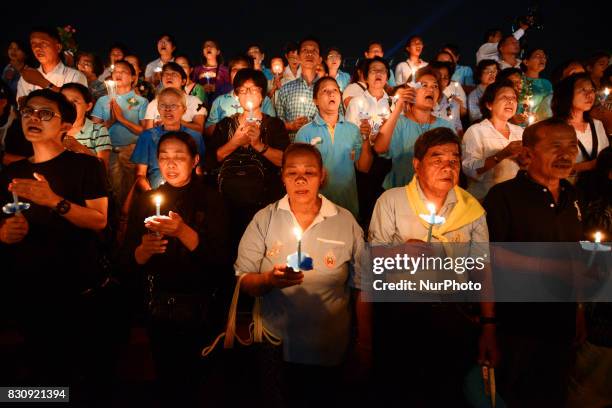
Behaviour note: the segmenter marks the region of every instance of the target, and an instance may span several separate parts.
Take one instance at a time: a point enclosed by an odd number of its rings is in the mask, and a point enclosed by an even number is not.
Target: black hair
[[[498,52],[502,53],[501,52],[501,48],[505,43],[508,39],[515,38],[513,35],[504,35],[498,43],[497,48]]]
[[[459,150],[459,154],[461,157],[461,142],[458,136],[451,129],[444,127],[440,127],[427,131],[418,137],[414,145],[414,158],[422,161],[429,149],[433,147],[451,143],[457,145]]]
[[[447,51],[441,50],[436,53],[436,55],[433,61],[437,61],[438,56],[444,54],[448,55],[451,59],[451,61],[440,61],[443,62],[448,62],[452,64],[453,66],[453,72],[454,72],[456,64],[454,61],[455,60],[452,54]]]
[[[305,42],[312,42],[316,43],[320,53],[321,47],[321,43],[319,39],[313,36],[308,36],[303,38],[299,41],[298,48],[298,53],[299,53],[302,47]]]
[[[201,50],[201,52],[204,47],[207,41],[208,42],[212,42],[216,45],[215,46],[219,51],[219,53],[216,58],[217,58],[217,63],[219,66],[223,64],[224,63],[224,59],[223,54],[221,50],[221,46],[219,41],[217,39],[213,38],[207,38],[209,39],[205,39],[202,43]],[[202,61],[204,65],[207,62],[205,57],[206,56],[202,55]]]
[[[288,42],[283,49],[284,54],[289,54],[289,53],[294,51],[298,52],[299,50],[299,44],[295,42]]]
[[[441,47],[441,51],[443,51],[446,49],[450,50],[454,55],[454,56],[458,58],[460,55],[460,49],[457,43],[448,43],[446,44],[445,44]]]
[[[57,29],[47,26],[37,26],[30,31],[30,36],[34,33],[41,33],[45,34],[49,36],[61,44],[61,39]]]
[[[285,150],[282,157],[281,169],[284,169],[286,165],[287,159],[291,156],[295,154],[304,153],[313,155],[315,157],[320,169],[323,170],[323,162],[321,154],[319,150],[314,146],[310,144],[306,143],[297,142],[289,145]]]
[[[518,100],[518,95],[516,95],[516,90],[514,89],[514,85],[510,80],[498,81],[496,80],[493,84],[489,85],[485,90],[479,102],[479,107],[481,112],[484,119],[489,119],[492,115],[491,111],[487,105],[492,105],[499,91],[504,88],[510,88],[514,92]]]
[[[119,42],[115,42],[108,48],[108,52],[109,64],[110,62],[110,55],[113,49],[117,49],[121,50],[123,54],[123,58],[125,58],[129,53],[128,47],[124,44]]]
[[[584,62],[584,66],[587,67],[591,67],[600,59],[605,58],[609,59],[610,57],[610,53],[606,51],[601,50],[597,51],[596,51],[587,58]]]
[[[565,61],[555,68],[551,76],[551,81],[554,86],[556,84],[564,78],[564,71],[572,65],[576,64],[582,66],[584,70],[584,63],[577,59],[570,59]]]
[[[498,28],[490,28],[486,30],[483,38],[483,42],[486,43],[488,42],[490,37],[495,35],[497,32],[501,32],[502,31]]]
[[[91,93],[89,89],[85,86],[79,83],[73,82],[72,82],[64,84],[60,89],[60,92],[64,90],[72,90],[76,91],[80,93],[85,103],[91,103],[93,102],[93,98]]]
[[[477,84],[481,83],[481,78],[484,70],[488,67],[494,65],[497,69],[499,72],[499,65],[497,61],[490,59],[482,59],[477,65],[474,72],[474,78]]]
[[[340,87],[335,79],[329,76],[325,76],[317,81],[314,85],[313,90],[313,98],[316,98],[321,87],[324,82],[334,82],[335,84],[338,88],[340,91]]]
[[[551,107],[554,117],[567,121],[571,119],[575,87],[578,82],[583,80],[588,81],[596,90],[596,87],[588,73],[577,73],[569,76],[560,81],[554,86],[553,97],[551,103]],[[585,111],[583,117],[586,122],[590,119],[589,111]]]
[[[179,141],[185,144],[192,158],[194,158],[199,154],[197,145],[193,137],[187,133],[183,131],[170,131],[161,136],[157,145],[157,157],[159,157],[161,145],[167,140],[174,139]]]
[[[253,42],[254,43],[249,43],[247,47],[246,48],[247,51],[251,48],[255,47],[256,48],[263,54],[265,54],[263,47],[259,43]]]
[[[251,80],[255,83],[255,85],[261,89],[262,102],[265,97],[267,93],[267,80],[265,76],[262,71],[256,70],[252,68],[246,68],[238,71],[235,76],[232,84],[234,89],[240,88],[246,81]]]
[[[540,47],[531,47],[524,52],[523,58],[521,62],[520,67],[521,68],[523,72],[527,72],[527,66],[525,62],[531,58],[535,52],[539,51],[543,51],[545,54],[544,48]]]
[[[408,48],[413,40],[418,39],[420,39],[423,43],[424,41],[422,37],[423,36],[417,35],[414,35],[410,36],[405,44],[405,47],[403,48]]]
[[[371,66],[374,62],[378,62],[383,64],[384,65],[387,72],[387,76],[388,78],[390,74],[390,70],[388,62],[384,59],[380,57],[375,57],[373,58],[364,60],[366,61],[364,65],[364,70],[363,74],[366,79],[369,72]]]
[[[30,66],[34,65],[34,62],[31,50],[29,43],[23,41],[18,39],[12,39],[8,41],[8,45],[6,49],[7,55],[8,57],[8,47],[11,43],[15,43],[18,47],[24,54],[24,62],[25,64]]]
[[[435,70],[439,72],[440,69],[447,69],[448,71],[449,77],[449,81],[451,81],[451,79],[455,71],[455,64],[451,62],[445,61],[433,61],[428,64],[428,66]]]
[[[249,68],[253,68],[254,64],[253,63],[253,59],[246,55],[238,55],[229,60],[228,65],[228,69],[231,74],[232,67],[241,62],[243,62],[247,64]]]
[[[175,49],[177,48],[177,44],[174,36],[166,32],[162,33],[157,37],[157,39],[156,43],[163,39],[165,37],[167,37],[169,42],[171,42]]]
[[[496,77],[496,81],[505,81],[509,80],[509,77],[516,74],[522,77],[523,73],[519,68],[510,67],[502,70],[498,73]]]
[[[553,117],[537,122],[534,124],[527,127],[524,131],[522,137],[522,142],[523,146],[533,148],[540,141],[540,137],[538,134],[543,128],[549,127],[564,128],[569,131],[575,132],[574,128],[570,125],[564,120],[560,118],[552,116]]]
[[[612,80],[609,78],[612,77],[612,65],[609,65],[604,71],[603,77],[601,81],[602,86],[612,86]]]
[[[333,51],[337,52],[338,54],[343,55],[341,49],[335,46],[330,46],[326,51],[325,55],[326,57]]]
[[[56,104],[60,114],[62,123],[67,123],[72,124],[76,121],[77,114],[75,106],[61,93],[53,91],[49,89],[38,89],[40,90],[35,90],[28,94],[22,106],[26,106],[31,99],[38,97],[46,99]]]
[[[360,59],[357,63],[351,77],[351,83],[355,83],[359,82],[359,73],[362,72],[360,73],[365,77],[367,73],[366,68],[368,64],[370,59]]]
[[[77,66],[79,61],[82,57],[89,57],[92,59],[93,67],[93,73],[97,75],[95,76],[100,76],[103,72],[104,71],[103,66],[101,59],[97,55],[92,52],[84,51],[80,51],[76,53],[75,62]]]
[[[187,56],[189,55],[183,54],[179,54],[174,57],[175,62],[178,58],[182,58],[186,60],[187,64],[190,68],[193,68],[193,65],[191,59]]]
[[[135,69],[129,61],[128,61],[124,59],[116,61],[114,65],[122,64],[127,67],[130,72],[132,76],[136,76],[136,71]]]
[[[366,51],[370,51],[369,50],[372,45],[380,45],[382,49],[384,49],[382,41],[378,40],[370,40],[367,45]]]
[[[183,81],[187,81],[187,75],[182,67],[177,63],[173,61],[168,61],[170,62],[165,63],[162,68],[162,72],[167,71],[173,71],[179,73]]]

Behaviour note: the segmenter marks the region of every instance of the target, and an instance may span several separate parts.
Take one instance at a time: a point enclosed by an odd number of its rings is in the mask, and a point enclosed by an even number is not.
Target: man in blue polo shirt
[[[181,125],[181,118],[186,110],[186,97],[183,91],[174,88],[164,88],[158,96],[158,108],[162,123],[161,125],[144,131],[139,138],[130,160],[136,167],[136,185],[142,191],[146,191],[157,188],[163,183],[163,179],[161,175],[157,158],[158,143],[162,135],[170,131],[180,131],[185,132],[192,136],[196,142],[201,160],[204,156],[205,147],[201,134],[186,127]]]

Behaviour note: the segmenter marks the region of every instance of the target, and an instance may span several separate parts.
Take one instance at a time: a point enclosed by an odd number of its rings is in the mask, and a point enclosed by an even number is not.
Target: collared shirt
[[[163,180],[159,167],[157,156],[157,150],[160,138],[167,132],[162,125],[144,131],[137,140],[135,148],[130,159],[131,163],[147,165],[147,178],[152,188],[155,189],[160,186]],[[179,131],[188,133],[195,141],[198,148],[198,152],[201,161],[203,161],[205,150],[204,142],[201,134],[188,128],[181,126]]]
[[[451,79],[461,84],[462,85],[473,86],[474,84],[473,72],[471,67],[462,65],[457,65]]]
[[[482,44],[476,54],[476,61],[477,65],[481,60],[487,59],[491,59],[499,62],[498,42],[492,43],[487,42],[487,43]],[[516,32],[513,33],[513,35],[518,41],[525,33],[524,29],[519,28]]]
[[[157,68],[161,69],[165,63],[161,59],[161,57],[160,57],[148,63],[145,69],[145,78],[152,78],[155,73]],[[168,61],[166,62],[174,61],[174,57]]]
[[[238,98],[233,91],[227,93],[216,98],[211,107],[209,115],[206,122],[206,127],[219,123],[223,118],[231,116],[237,113],[243,113],[243,109],[239,102]],[[270,99],[267,95],[263,101],[261,111],[271,117],[276,117],[276,112]]]
[[[350,98],[348,97],[352,98],[363,95],[367,89],[367,84],[366,84],[362,82],[358,82],[356,83],[352,83],[348,85],[342,94],[342,98],[343,104],[345,99]]]
[[[350,74],[341,70],[338,70],[338,71],[335,78],[340,88],[340,92],[343,92],[345,88],[350,84],[351,78]]]
[[[276,287],[263,296],[262,315],[265,327],[283,339],[283,351],[285,361],[297,363],[325,365],[337,365],[342,361],[349,343],[350,325],[350,287],[360,288],[363,267],[360,261],[364,254],[363,231],[349,211],[337,206],[321,195],[322,204],[319,212],[311,224],[303,233],[301,244],[302,253],[313,258],[313,270],[305,271],[302,284],[281,289]],[[248,226],[240,242],[235,268],[237,275],[252,272],[259,273],[271,270],[275,264],[286,264],[287,256],[297,251],[297,243],[292,229],[300,226],[290,208],[288,195],[279,201],[259,211]]]
[[[274,75],[270,69],[268,68],[263,64],[261,66],[261,70],[268,81],[273,79],[274,77]]]
[[[90,119],[86,118],[83,126],[79,132],[75,137],[75,139],[95,153],[106,150],[110,150],[112,148],[109,133],[105,126],[101,124],[94,124]]]
[[[135,94],[134,89],[125,94],[118,95],[115,99],[120,107],[125,118],[132,123],[139,124],[145,117],[145,113],[147,108],[148,102],[145,98]],[[111,140],[113,146],[124,146],[132,144],[136,142],[138,135],[134,134],[125,126],[116,120],[109,129]],[[91,116],[105,121],[109,120],[111,115],[110,110],[110,102],[107,94],[98,99],[92,112]]]
[[[346,120],[360,127],[361,120],[359,116],[360,112],[369,114],[370,118],[369,121],[373,128],[375,123],[379,129],[382,122],[383,118],[389,116],[392,110],[393,106],[390,102],[391,100],[387,94],[383,90],[383,96],[378,100],[366,90],[363,94],[352,98],[346,110]]]
[[[184,122],[191,122],[195,116],[205,116],[207,113],[207,111],[203,104],[198,97],[191,95],[185,95],[187,107],[186,111],[181,118]],[[144,119],[149,120],[153,120],[160,119],[160,115],[158,109],[158,99],[156,98],[150,102],[147,107],[145,117]]]
[[[362,140],[358,127],[348,121],[340,114],[332,133],[327,124],[317,112],[313,121],[302,127],[296,135],[295,141],[314,144],[321,153],[323,160],[323,164],[327,172],[326,182],[320,191],[327,197],[336,204],[349,210],[357,218],[359,211],[356,178],[355,162],[359,160],[361,154]]]
[[[600,120],[592,119],[594,124],[597,142],[597,154],[609,145],[609,140],[606,134],[604,126]],[[593,137],[590,125],[587,125],[585,131],[583,132],[576,130],[578,141],[581,142],[588,154],[593,154]],[[589,159],[585,158],[580,148],[576,159],[576,163],[580,163]]]
[[[460,113],[460,107],[457,101],[452,101],[450,103],[446,95],[442,94],[440,101],[436,104],[432,112],[432,115],[445,120],[452,123],[454,129],[456,133],[457,133],[463,130]]]
[[[516,60],[517,62],[513,65],[500,58],[499,60],[500,70],[503,70],[509,68],[520,68],[522,61],[522,60],[517,58]]]
[[[432,124],[421,125],[401,115],[398,120],[392,136],[388,151],[380,156],[392,159],[392,168],[385,178],[382,186],[386,189],[397,187],[404,186],[412,179],[414,172],[412,161],[414,154],[414,144],[420,135],[432,129],[442,127],[453,129],[453,125],[445,120],[438,118]]]
[[[405,61],[401,62],[396,66],[395,72],[396,84],[403,84],[407,82],[411,78],[413,71],[415,72],[422,68],[426,67],[429,64],[421,59],[417,64],[412,63],[409,59]]]
[[[482,85],[478,85],[468,96],[468,110],[470,122],[474,122],[482,118],[482,114],[479,106],[480,100],[484,93],[484,89]]]
[[[486,172],[479,175],[476,170],[483,167],[487,158],[495,155],[505,148],[511,141],[522,141],[523,127],[507,123],[510,133],[508,138],[501,134],[493,125],[489,119],[484,120],[469,127],[463,136],[462,147],[463,156],[462,163],[463,170],[469,179],[468,191],[478,199],[482,200],[492,186],[515,177],[519,169],[518,165],[514,160],[506,158],[502,160]]]
[[[395,87],[397,85],[394,72],[392,71],[394,70],[389,70],[389,77],[387,83],[387,85],[391,87]]]
[[[458,81],[453,80],[449,84],[443,91],[443,94],[448,98],[452,97],[451,96],[459,98],[463,103],[463,104],[467,106],[467,96],[463,88]]]
[[[309,86],[304,78],[301,77],[284,85],[279,89],[278,102],[276,108],[278,117],[285,122],[290,122],[301,116],[307,117],[311,120],[318,111],[313,101],[313,93],[314,85],[318,79],[318,77],[314,79]],[[293,141],[296,133],[289,133],[290,140]]]
[[[43,76],[55,86],[60,87],[67,83],[74,82],[79,83],[87,87],[88,85],[85,75],[79,71],[66,66],[60,61],[52,70],[47,73],[44,72],[41,65],[37,69]],[[33,91],[42,88],[40,87],[26,82],[22,76],[19,80],[17,88],[17,98],[27,95]]]
[[[298,66],[297,70],[295,75],[294,75],[289,66],[286,66],[284,71],[282,75],[283,75],[281,81],[281,85],[283,85],[296,79],[301,77],[301,66]]]

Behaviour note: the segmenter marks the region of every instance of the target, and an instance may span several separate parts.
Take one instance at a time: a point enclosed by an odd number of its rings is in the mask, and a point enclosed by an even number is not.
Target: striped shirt
[[[279,91],[276,109],[278,117],[285,122],[293,121],[299,117],[304,116],[312,120],[317,112],[317,109],[313,101],[313,89],[318,77],[314,79],[309,86],[302,76],[282,86]],[[295,138],[295,133],[288,133],[291,141]]]
[[[96,154],[101,151],[112,149],[109,133],[106,127],[101,124],[94,124],[90,119],[86,118],[84,124],[79,133],[75,137],[76,140]]]

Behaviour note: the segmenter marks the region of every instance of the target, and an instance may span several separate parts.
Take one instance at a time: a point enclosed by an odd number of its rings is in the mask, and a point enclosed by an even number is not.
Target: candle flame
[[[610,90],[607,86],[604,90],[604,94],[606,97],[610,94]]]
[[[158,194],[154,196],[154,201],[156,206],[160,206],[162,201],[162,198],[160,194]]]
[[[246,102],[247,108],[247,109],[251,110],[253,109],[253,105],[252,101],[248,101]]]
[[[533,115],[529,115],[528,120],[529,125],[533,124],[535,121],[535,116]]]
[[[301,241],[302,235],[302,230],[300,228],[296,227],[293,230],[293,232],[295,236],[297,241]]]
[[[595,243],[601,243],[602,235],[603,234],[599,231],[598,230],[595,234]]]
[[[305,96],[304,98],[303,96],[299,98],[300,103],[304,104],[306,101]]]
[[[434,204],[432,203],[427,203],[426,206],[431,215],[436,213],[436,208]]]

